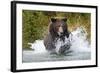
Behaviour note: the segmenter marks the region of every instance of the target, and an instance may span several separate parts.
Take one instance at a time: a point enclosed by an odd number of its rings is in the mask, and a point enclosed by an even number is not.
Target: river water
[[[77,60],[87,60],[91,59],[91,50],[90,45],[86,37],[87,37],[87,33],[84,28],[80,27],[79,27],[74,31],[72,33],[72,42],[71,40],[72,47],[71,45],[70,51],[69,49],[66,53],[66,55],[58,55],[54,54],[50,55],[45,49],[43,42],[43,40],[37,40],[33,43],[28,43],[31,44],[31,48],[35,50],[23,50],[23,54],[22,61],[26,63],[33,62],[39,62],[54,61],[64,61],[68,60],[66,61]]]

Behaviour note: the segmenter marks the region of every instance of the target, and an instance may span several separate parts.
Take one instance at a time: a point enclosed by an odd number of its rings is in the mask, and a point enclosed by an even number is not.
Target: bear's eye
[[[59,27],[60,27],[60,25],[56,26]]]
[[[64,24],[62,24],[62,27],[66,25]]]
[[[62,19],[65,23],[67,20],[67,18]]]

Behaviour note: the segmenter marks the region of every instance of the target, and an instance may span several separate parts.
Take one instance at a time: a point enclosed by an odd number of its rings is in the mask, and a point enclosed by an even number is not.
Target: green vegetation
[[[91,14],[89,13],[80,13],[64,12],[57,12],[43,11],[39,11],[27,10],[23,10],[22,15],[22,31],[23,29],[22,34],[22,43],[23,41],[22,45],[24,49],[29,49],[30,45],[28,45],[28,43],[32,43],[36,40],[39,39],[43,39],[46,34],[47,34],[48,30],[48,26],[50,22],[50,18],[53,17],[67,17],[68,20],[67,21],[69,31],[74,31],[77,27],[81,26],[85,28],[88,34],[88,37],[87,37],[90,42],[91,30]]]

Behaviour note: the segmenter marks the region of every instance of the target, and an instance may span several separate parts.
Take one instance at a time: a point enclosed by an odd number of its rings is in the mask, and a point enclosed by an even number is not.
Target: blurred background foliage
[[[73,12],[75,13],[71,12],[61,12],[41,11],[27,10],[23,10],[22,13],[22,43],[23,41],[22,45],[24,49],[29,49],[30,45],[28,45],[28,43],[32,43],[36,40],[39,39],[43,39],[46,34],[47,34],[48,30],[48,26],[50,22],[50,18],[53,17],[67,17],[67,22],[69,31],[71,31],[71,32],[75,30],[76,28],[81,26],[85,28],[88,34],[87,38],[90,42],[91,34],[91,14],[89,13],[77,13]]]

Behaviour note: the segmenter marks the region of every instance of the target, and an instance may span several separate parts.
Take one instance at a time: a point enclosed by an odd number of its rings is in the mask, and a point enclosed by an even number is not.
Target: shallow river
[[[67,52],[66,55],[52,55],[48,54],[48,53],[45,48],[43,42],[43,40],[37,40],[33,43],[28,43],[31,44],[31,47],[29,47],[35,50],[23,50],[23,54],[22,61],[24,62],[28,62],[26,63],[31,62],[37,62],[52,61],[63,61],[68,60],[66,61],[77,60],[86,60],[91,59],[91,46],[90,48],[91,44],[89,44],[89,43],[86,37],[87,37],[87,33],[86,32],[83,28],[80,27],[78,28],[74,31],[72,33],[73,37],[72,35],[72,42],[71,40],[72,47],[71,45],[70,51]]]
[[[91,59],[91,53],[89,52],[79,52],[73,53],[75,52],[69,52],[68,54],[64,55],[50,55],[47,53],[34,53],[34,51],[30,50],[24,50],[23,53],[23,62],[38,62],[51,61],[63,61],[68,60],[66,61],[75,60],[86,60]]]

